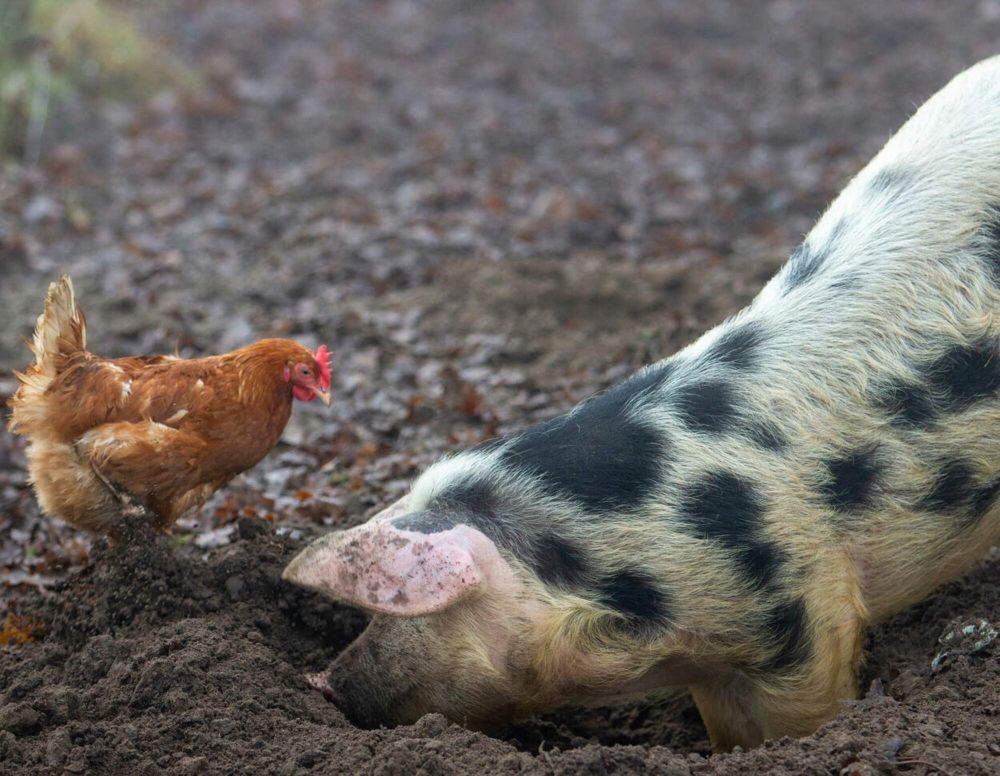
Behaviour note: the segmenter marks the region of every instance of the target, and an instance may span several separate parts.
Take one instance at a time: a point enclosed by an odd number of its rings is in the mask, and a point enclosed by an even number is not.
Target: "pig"
[[[1000,536],[1000,60],[997,56],[968,69],[926,102],[829,206],[802,244],[749,306],[671,357],[650,365],[563,415],[513,436],[447,457],[422,473],[404,498],[363,525],[317,538],[287,565],[284,579],[374,613],[367,630],[314,683],[361,727],[409,723],[431,711],[481,730],[565,704],[589,704],[660,692],[689,689],[717,751],[813,732],[856,695],[865,629],[918,602],[974,565]]]

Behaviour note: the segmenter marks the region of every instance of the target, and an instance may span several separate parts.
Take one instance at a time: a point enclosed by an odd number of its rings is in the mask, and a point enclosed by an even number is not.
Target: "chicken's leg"
[[[145,519],[152,525],[153,515],[144,505],[136,501],[133,496],[124,489],[109,479],[100,469],[89,456],[81,455],[81,451],[77,448],[77,454],[86,459],[95,475],[104,485],[118,504],[123,517],[127,519]]]

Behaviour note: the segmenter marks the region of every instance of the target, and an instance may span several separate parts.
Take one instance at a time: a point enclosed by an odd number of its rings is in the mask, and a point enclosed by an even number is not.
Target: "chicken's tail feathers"
[[[50,284],[42,313],[38,318],[33,339],[25,342],[35,356],[35,362],[23,373],[13,372],[22,385],[9,402],[12,411],[8,427],[12,432],[32,427],[38,413],[43,412],[43,405],[38,401],[56,376],[63,357],[82,351],[86,346],[86,322],[83,312],[76,303],[72,281],[67,275],[62,275],[59,280]]]
[[[86,321],[82,310],[76,303],[72,281],[69,276],[64,274],[57,281],[50,284],[46,298],[43,312],[38,318],[32,344],[28,344],[35,355],[38,371],[50,378],[54,377],[59,357],[73,354],[86,349]]]

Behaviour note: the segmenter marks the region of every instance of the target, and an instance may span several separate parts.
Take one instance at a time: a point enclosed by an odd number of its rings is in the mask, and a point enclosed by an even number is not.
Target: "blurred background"
[[[104,356],[178,351],[186,357],[220,352],[275,334],[332,347],[335,407],[298,406],[280,449],[179,528],[178,542],[225,543],[239,514],[262,515],[288,529],[358,522],[370,508],[395,497],[421,468],[442,453],[553,415],[650,360],[668,355],[746,303],[796,245],[824,207],[913,110],[957,72],[998,49],[1000,0],[845,2],[756,1],[438,0],[182,0],[156,3],[118,0],[4,0],[0,10],[0,401],[15,389],[10,370],[28,362],[25,346],[48,283],[64,270],[72,275],[89,321],[90,348]],[[86,559],[87,539],[40,519],[24,479],[21,443],[0,432],[0,569],[42,580]]]

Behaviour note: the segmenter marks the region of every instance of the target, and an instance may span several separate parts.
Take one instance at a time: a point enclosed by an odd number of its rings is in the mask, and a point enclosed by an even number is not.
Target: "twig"
[[[914,765],[918,764],[926,766],[933,769],[944,776],[951,776],[951,774],[942,767],[931,762],[919,759],[914,759],[904,759],[895,761],[897,765]]]

